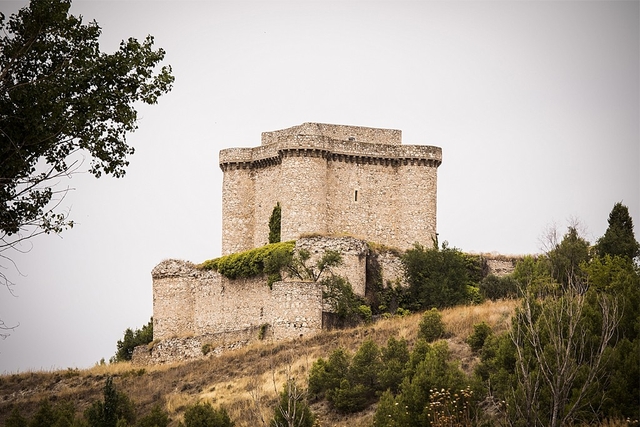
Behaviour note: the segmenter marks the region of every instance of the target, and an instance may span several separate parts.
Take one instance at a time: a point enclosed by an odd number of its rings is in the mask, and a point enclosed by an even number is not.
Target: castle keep
[[[401,145],[401,131],[395,130],[312,123],[305,123],[288,129],[262,133],[262,145],[254,148],[234,148],[222,150],[218,159],[224,175],[222,196],[223,220],[222,254],[226,255],[259,247],[268,243],[270,217],[277,202],[281,207],[281,241],[295,240],[295,251],[306,251],[311,254],[311,264],[329,250],[341,253],[343,263],[332,272],[347,279],[356,294],[364,297],[367,293],[367,259],[374,258],[383,284],[403,282],[404,270],[395,250],[385,250],[372,255],[367,241],[399,249],[409,249],[415,242],[430,245],[436,232],[436,197],[437,169],[441,163],[441,149],[437,146]],[[137,348],[134,358],[141,363],[155,363],[193,358],[239,346],[266,336],[276,339],[293,338],[319,332],[324,328],[327,311],[322,295],[322,284],[318,281],[301,281],[283,274],[282,279],[268,286],[266,276],[230,279],[215,271],[202,269],[187,261],[165,260],[153,269],[153,300],[154,348]]]
[[[233,148],[220,151],[219,161],[223,174],[223,194],[222,255],[229,254],[268,244],[269,219],[275,205],[279,202],[282,210],[281,233],[282,241],[295,240],[304,235],[348,235],[401,249],[409,249],[416,241],[429,246],[436,232],[437,167],[441,164],[442,155],[440,147],[417,145],[401,145],[401,131],[397,130],[314,123],[306,123],[286,129],[262,133],[262,144],[254,148]]]

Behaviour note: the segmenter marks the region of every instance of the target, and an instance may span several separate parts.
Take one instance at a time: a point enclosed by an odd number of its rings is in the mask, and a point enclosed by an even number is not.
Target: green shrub
[[[467,299],[468,303],[473,304],[481,304],[483,300],[483,298],[480,292],[478,287],[470,285],[466,286]]]
[[[490,274],[480,282],[479,287],[480,295],[484,298],[495,300],[506,298],[516,298],[518,293],[518,283],[511,275],[500,277]]]
[[[435,246],[431,249],[427,249],[417,244],[411,249],[406,251],[402,258],[406,273],[409,286],[402,296],[401,306],[417,311],[435,307],[440,308],[452,306],[463,303],[467,301],[467,285],[474,285],[476,262],[474,258],[470,258],[457,249],[448,247],[445,241],[441,249]]]
[[[488,336],[492,334],[492,330],[490,326],[483,321],[483,322],[473,325],[474,332],[468,337],[466,341],[470,346],[473,352],[477,352],[481,350],[484,345],[485,341]]]
[[[134,331],[129,328],[125,331],[123,339],[117,342],[117,350],[115,355],[111,360],[115,362],[118,362],[131,360],[134,348],[138,346],[147,344],[153,341],[153,318],[151,318],[147,325],[143,326],[141,329],[137,329]]]
[[[112,377],[107,377],[103,393],[103,401],[96,401],[84,411],[84,416],[90,427],[113,427],[124,424],[132,424],[135,420],[135,411],[134,404],[127,395],[116,390]]]
[[[434,341],[440,338],[444,335],[444,325],[441,314],[435,307],[430,310],[425,312],[423,315],[419,325],[418,337],[424,339],[428,342]]]
[[[169,425],[170,419],[167,413],[163,411],[160,405],[156,404],[152,409],[150,413],[138,420],[135,427],[166,427]]]
[[[203,355],[205,356],[209,354],[214,348],[212,344],[210,343],[206,343],[202,345],[201,350]]]
[[[208,402],[206,403],[198,403],[187,408],[184,415],[184,422],[179,424],[182,427],[233,427],[234,425],[229,416],[225,408],[216,409]]]
[[[229,279],[252,277],[263,274],[272,275],[279,274],[280,270],[291,263],[295,241],[268,244],[262,247],[238,253],[228,255],[218,258],[206,261],[197,267],[204,270],[213,270],[218,272]]]

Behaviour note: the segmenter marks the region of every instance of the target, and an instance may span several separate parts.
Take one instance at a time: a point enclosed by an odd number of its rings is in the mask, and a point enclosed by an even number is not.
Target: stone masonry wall
[[[441,148],[431,146],[401,145],[401,131],[395,130],[309,123],[287,129],[263,133],[261,146],[253,148],[234,148],[222,150],[219,157],[221,167],[224,173],[223,190],[223,238],[222,253],[227,254],[262,246],[268,239],[268,220],[276,203],[280,202],[282,209],[282,240],[295,240],[305,234],[349,235],[403,249],[411,247],[415,241],[429,245],[436,231],[436,201],[437,169],[441,162]]]

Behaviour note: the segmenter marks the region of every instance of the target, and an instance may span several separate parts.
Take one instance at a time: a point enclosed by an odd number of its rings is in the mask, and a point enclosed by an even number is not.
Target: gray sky
[[[605,232],[610,209],[620,200],[630,208],[638,238],[640,217],[640,77],[639,42],[640,12],[638,1],[487,2],[375,1],[75,1],[71,11],[101,24],[103,50],[112,52],[123,38],[155,35],[156,45],[165,49],[176,79],[173,91],[161,98],[158,105],[141,107],[139,130],[128,138],[137,151],[123,180],[78,175],[61,185],[75,188],[63,202],[78,225],[61,236],[46,236],[33,240],[31,251],[13,256],[22,275],[11,267],[4,272],[17,283],[14,297],[0,288],[0,317],[8,324],[21,324],[0,346],[0,372],[90,366],[113,355],[126,327],[139,328],[152,316],[151,269],[166,257],[200,262],[220,255],[222,174],[217,163],[220,148],[260,145],[260,132],[290,127],[307,121],[401,129],[404,143],[442,146],[443,159],[438,178],[438,230],[441,239],[465,251],[517,254],[541,252],[539,238],[549,224],[556,223],[563,231],[571,217],[580,219],[591,243]],[[0,8],[7,15],[26,3],[2,1]]]

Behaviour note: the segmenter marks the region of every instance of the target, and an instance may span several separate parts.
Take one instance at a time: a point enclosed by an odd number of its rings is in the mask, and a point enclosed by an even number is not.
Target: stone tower
[[[401,130],[396,130],[313,123],[305,123],[287,129],[262,133],[262,145],[252,148],[234,148],[221,150],[219,157],[220,166],[224,174],[222,197],[223,221],[222,255],[247,250],[268,243],[269,219],[276,203],[280,203],[282,210],[281,235],[283,241],[296,239],[305,235],[347,235],[401,249],[410,248],[416,241],[429,246],[436,232],[437,171],[442,159],[441,147],[414,145],[401,145]]]

